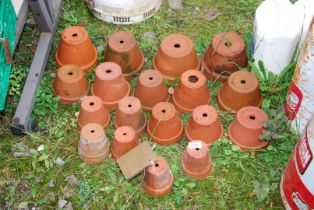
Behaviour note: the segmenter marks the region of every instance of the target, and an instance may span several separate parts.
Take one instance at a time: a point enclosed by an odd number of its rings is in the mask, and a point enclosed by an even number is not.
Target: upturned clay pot
[[[188,141],[199,140],[203,142],[208,146],[209,146],[215,141],[219,139],[223,136],[224,131],[221,123],[218,117],[217,111],[216,111],[214,107],[207,105],[201,105],[194,109],[192,115],[187,124],[185,130],[185,134],[187,138]]]
[[[192,40],[188,37],[182,34],[172,34],[163,39],[158,50],[156,55],[153,61],[153,68],[161,72],[165,77],[171,81],[174,81],[176,77],[180,77],[182,74],[184,72],[191,69],[200,70],[200,61],[193,46]]]
[[[108,44],[105,54],[105,61],[109,61],[114,62],[120,65],[125,76],[129,76],[135,74],[140,71],[143,67],[145,61],[144,56],[137,43],[134,37],[130,33],[123,31],[119,31],[114,33],[109,37]]]
[[[173,176],[171,171],[166,160],[167,159],[161,158],[163,157],[158,157],[156,161],[155,161],[153,165],[149,166],[145,169],[145,175],[143,181],[143,187],[144,191],[152,196],[156,197],[160,197],[165,195],[171,192],[173,188]]]
[[[121,126],[128,126],[132,127],[135,131],[137,136],[140,136],[144,131],[146,127],[146,120],[142,107],[142,105],[139,99],[133,96],[129,96],[124,98],[119,101],[114,123],[115,127],[117,128]]]
[[[225,33],[220,33],[216,35],[213,39],[212,43],[206,51],[202,58],[202,65],[204,69],[204,73],[207,78],[211,80],[219,79],[221,81],[226,81],[230,74],[240,69],[238,67],[246,67],[248,63],[248,59],[246,53],[246,49],[245,44],[242,38],[237,34],[233,32],[223,32]]]
[[[203,142],[199,141],[194,141],[190,143],[196,143],[197,144],[193,144],[193,146],[189,144],[187,148],[184,152],[181,163],[181,166],[186,175],[197,179],[203,179],[207,177],[209,175],[212,168],[212,163],[211,158],[208,153],[208,147]]]
[[[147,127],[148,134],[150,135],[153,141],[154,142],[165,146],[176,143],[177,142],[182,139],[183,131],[183,126],[182,122],[177,113],[175,107],[171,104],[167,102],[160,102],[153,107],[152,111],[152,115]]]
[[[228,130],[228,134],[230,139],[233,143],[237,145],[243,150],[252,150],[261,149],[267,146],[269,142],[259,140],[260,135],[262,134],[264,130],[263,126],[263,122],[268,120],[266,113],[260,109],[255,107],[244,107],[238,112],[235,120],[231,124]]]
[[[102,101],[99,97],[95,96],[88,96],[83,99],[80,106],[80,110],[78,118],[78,124],[81,130],[83,126],[84,126],[89,123],[96,123],[100,125],[104,128],[105,128],[109,125],[110,119],[110,115],[109,113],[104,106]]]
[[[117,128],[114,133],[114,139],[113,141],[111,150],[112,158],[115,160],[120,157],[122,156],[135,147],[140,144],[140,142],[136,135],[136,133],[132,127],[127,126],[123,126],[118,128]]]
[[[117,64],[113,62],[105,62],[96,67],[96,74],[93,88],[92,89],[92,94],[97,96],[101,98],[106,108],[113,109],[117,108],[117,105],[120,100],[130,94],[130,87],[128,83],[124,77],[122,73],[121,67]]]
[[[61,66],[68,64],[76,65],[82,68],[86,72],[92,68],[97,62],[98,53],[91,40],[89,36],[87,31],[82,27],[78,26],[72,26],[67,28],[62,32],[58,50],[56,54],[56,60],[58,65]]]
[[[92,123],[91,123],[84,126],[83,127],[81,131],[79,144],[78,147],[78,152],[80,157],[84,162],[89,163],[98,163],[102,161],[109,153],[109,142],[105,134],[102,126],[98,124]]]
[[[220,88],[218,95],[218,100],[217,100],[219,107],[223,110],[230,110],[236,112],[242,108],[246,106],[254,106],[259,107],[262,102],[262,96],[259,90],[258,80],[255,75],[247,71],[238,71],[231,74],[226,83]]]
[[[180,81],[180,84],[175,88],[173,96],[173,101],[178,111],[185,113],[186,112],[192,112],[194,108],[195,108],[200,105],[210,104],[211,99],[211,95],[208,87],[206,78],[200,71],[192,70],[188,70],[182,74]]]
[[[150,69],[152,70],[147,70],[145,71],[140,74],[138,83],[135,89],[134,96],[135,96],[140,99],[141,103],[142,101],[143,108],[147,110],[151,110],[153,106],[160,102],[166,102],[169,100],[170,96],[168,92],[168,90],[164,82],[162,74],[160,72]]]
[[[60,98],[60,103],[62,104],[69,105],[80,100],[80,99],[88,94],[89,90],[89,83],[84,74],[82,70],[78,66],[70,65],[64,65],[58,69],[57,75],[54,81],[52,88],[52,90],[55,96]]]

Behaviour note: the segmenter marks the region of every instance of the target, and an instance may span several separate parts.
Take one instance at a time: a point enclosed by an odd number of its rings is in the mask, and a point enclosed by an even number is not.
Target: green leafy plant
[[[22,89],[24,82],[25,79],[29,70],[28,68],[21,66],[13,66],[12,71],[11,69],[10,80],[9,95],[12,96],[20,96],[21,94]]]

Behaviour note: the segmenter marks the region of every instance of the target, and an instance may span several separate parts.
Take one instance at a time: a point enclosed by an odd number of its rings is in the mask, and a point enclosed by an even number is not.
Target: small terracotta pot
[[[109,153],[109,142],[105,134],[102,126],[98,124],[92,123],[91,123],[84,126],[83,127],[81,131],[79,144],[78,147],[78,152],[80,157],[84,162],[89,163],[98,163],[102,161]]]
[[[180,77],[182,74],[184,72],[191,69],[200,70],[200,61],[193,46],[192,40],[188,37],[182,34],[172,34],[163,39],[158,50],[156,55],[153,61],[153,68],[161,72],[165,77],[171,81],[174,81],[176,77]]]
[[[195,108],[200,105],[210,104],[211,99],[211,95],[208,87],[206,77],[199,71],[194,70],[190,70],[185,72],[184,72],[181,77],[180,84],[175,88],[173,96],[173,101],[178,111],[185,113],[186,112],[192,112],[194,108]]]
[[[78,101],[83,97],[87,95],[89,91],[89,83],[85,76],[83,72],[78,66],[70,65],[64,65],[58,69],[57,75],[54,81],[52,88],[52,90],[55,96],[60,98],[60,102],[61,104],[70,105],[74,102]]]
[[[97,96],[101,98],[106,108],[115,109],[119,101],[130,94],[130,87],[128,83],[124,77],[122,73],[121,67],[117,64],[113,62],[105,62],[96,67],[96,74],[93,88],[92,89],[92,94]]]
[[[208,147],[203,142],[199,141],[193,141],[193,143],[197,143],[200,145],[195,147],[191,147],[190,144],[188,146],[183,155],[181,163],[181,166],[186,175],[197,179],[203,179],[207,177],[209,175],[212,168],[212,162],[211,158],[208,153]]]
[[[171,171],[166,160],[167,159],[161,158],[163,157],[158,157],[154,164],[150,166],[148,166],[145,170],[145,175],[143,181],[143,187],[144,191],[152,196],[156,197],[160,197],[165,195],[171,192],[173,188],[173,176]]]
[[[56,60],[58,65],[61,66],[68,64],[76,65],[82,68],[86,72],[92,68],[97,62],[98,53],[91,40],[89,37],[88,33],[83,27],[77,26],[72,26],[67,28],[62,32],[59,47],[56,54]]]
[[[105,61],[109,61],[114,62],[120,65],[125,76],[129,76],[135,74],[140,71],[143,67],[145,61],[144,56],[137,43],[134,37],[130,33],[123,31],[119,31],[114,33],[109,37],[108,44],[105,54]]]
[[[263,122],[268,120],[266,113],[260,109],[255,107],[244,107],[238,112],[235,120],[231,124],[229,128],[228,133],[230,139],[233,143],[237,145],[243,150],[252,150],[261,149],[267,146],[269,142],[259,140],[260,135],[262,134],[264,130],[263,126]]]
[[[102,101],[99,97],[95,96],[88,96],[83,99],[80,106],[80,110],[78,118],[78,124],[81,130],[83,126],[84,126],[89,123],[96,123],[100,125],[104,128],[105,128],[109,125],[110,121],[110,115],[109,113],[104,106]]]
[[[147,127],[148,134],[152,137],[153,142],[166,146],[177,142],[182,139],[183,133],[183,126],[182,122],[177,113],[175,107],[171,104],[167,102],[160,102],[153,107],[152,111],[152,115]]]
[[[237,34],[233,32],[223,32],[225,33],[220,33],[215,36],[211,44],[205,53],[202,58],[202,65],[204,69],[204,73],[207,78],[211,80],[219,79],[221,81],[226,81],[226,80],[230,74],[238,70],[239,70],[239,66],[245,68],[248,63],[248,59],[246,53],[246,49],[245,44],[242,38]]]
[[[115,127],[117,128],[121,126],[128,126],[132,127],[135,131],[137,136],[138,136],[142,135],[146,127],[146,120],[142,107],[142,105],[139,99],[133,96],[129,96],[124,98],[119,101],[114,123]]]
[[[143,108],[147,110],[151,110],[153,106],[160,102],[165,102],[169,101],[170,96],[168,92],[168,90],[164,82],[162,74],[160,72],[150,69],[152,70],[147,70],[141,73],[139,77],[139,80],[134,92],[134,96],[135,96],[140,99],[143,105]]]
[[[124,126],[117,128],[114,133],[114,139],[113,141],[111,150],[112,158],[115,160],[122,156],[135,147],[140,144],[140,142],[136,135],[136,133],[132,127],[127,126]]]
[[[220,88],[218,95],[218,99],[217,101],[219,106],[222,110],[226,110],[230,109],[231,111],[236,112],[242,108],[246,106],[255,106],[259,107],[262,102],[262,96],[259,90],[258,80],[255,75],[247,71],[237,71],[232,74],[228,79],[226,83]]]
[[[187,124],[185,129],[185,133],[188,141],[198,140],[202,141],[209,146],[215,141],[219,139],[223,136],[224,130],[223,132],[223,127],[218,117],[217,111],[216,111],[214,107],[207,105],[201,105],[194,109],[192,115]]]

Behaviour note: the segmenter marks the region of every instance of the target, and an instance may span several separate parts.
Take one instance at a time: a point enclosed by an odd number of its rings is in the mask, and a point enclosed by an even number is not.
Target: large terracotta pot
[[[83,27],[77,26],[72,26],[67,28],[62,32],[58,50],[56,54],[56,60],[58,65],[61,66],[68,64],[76,65],[82,68],[86,72],[90,70],[97,62],[98,53],[91,40],[89,37],[88,33]]]
[[[153,106],[160,102],[165,102],[169,101],[170,96],[168,92],[168,90],[164,82],[162,74],[160,72],[150,69],[152,70],[147,70],[145,71],[140,74],[138,83],[135,89],[134,96],[135,96],[140,99],[143,105],[143,108],[147,110],[151,110]]]
[[[130,94],[130,87],[128,83],[124,77],[122,73],[121,67],[117,64],[113,62],[105,62],[96,67],[96,74],[93,88],[92,89],[92,94],[97,96],[101,98],[106,108],[112,109],[116,109],[119,101]]]
[[[140,144],[140,142],[136,135],[136,133],[132,127],[127,126],[124,126],[117,128],[114,133],[114,139],[113,141],[111,150],[112,158],[115,160],[122,156],[135,147]]]
[[[208,146],[209,146],[215,141],[221,138],[222,137],[224,132],[223,127],[218,117],[217,111],[216,111],[214,107],[207,105],[201,105],[194,109],[192,115],[187,124],[185,130],[185,134],[188,141],[199,140],[203,142]]]
[[[231,124],[229,128],[228,133],[230,139],[233,143],[237,145],[243,150],[252,150],[261,149],[267,146],[269,142],[259,140],[260,135],[264,132],[263,123],[268,120],[266,113],[260,109],[255,107],[244,107],[238,112],[235,120]]]
[[[115,127],[117,128],[121,126],[128,126],[132,127],[135,131],[137,136],[138,136],[142,135],[146,127],[146,120],[142,107],[142,105],[139,99],[133,96],[129,96],[124,98],[119,101],[114,123]]]
[[[98,163],[105,159],[105,158],[109,153],[110,149],[109,148],[109,142],[105,134],[102,126],[98,124],[92,123],[91,123],[84,126],[81,131],[79,144],[78,147],[78,152],[80,157],[84,162],[92,164],[93,163]]]
[[[144,56],[137,43],[134,37],[130,33],[123,31],[119,31],[114,33],[109,37],[107,49],[105,53],[105,61],[109,61],[117,63],[121,66],[123,73],[125,76],[129,76],[135,74],[140,71],[143,67],[145,61]]]
[[[60,98],[60,102],[61,104],[70,105],[74,102],[78,102],[81,98],[87,95],[89,91],[89,83],[84,74],[82,70],[78,66],[70,65],[64,65],[58,69],[57,75],[54,81],[52,88],[52,90],[55,96]]]
[[[181,166],[186,175],[197,179],[203,179],[207,177],[209,175],[212,168],[212,162],[211,158],[208,153],[208,147],[203,142],[199,141],[194,141],[190,143],[195,143],[198,145],[196,146],[191,146],[191,144],[189,144],[187,148],[184,152],[181,162]]]
[[[143,187],[144,191],[152,196],[156,197],[160,197],[165,195],[171,192],[173,188],[173,176],[171,171],[166,160],[162,157],[158,157],[154,164],[150,166],[148,166],[145,170],[145,175],[143,181]]]
[[[226,81],[229,75],[234,72],[240,69],[239,67],[245,68],[248,63],[248,59],[246,53],[246,49],[245,44],[242,38],[237,34],[233,32],[223,32],[225,33],[220,33],[215,36],[211,44],[204,54],[202,58],[202,65],[204,69],[204,73],[207,78],[211,80],[219,79],[221,81]]]
[[[102,100],[99,97],[95,96],[86,96],[82,101],[80,106],[80,110],[78,118],[78,124],[80,128],[80,129],[84,126],[89,123],[96,123],[100,125],[105,128],[109,125],[110,121],[110,115],[103,104]]]
[[[255,106],[259,107],[262,102],[262,96],[259,89],[258,81],[255,75],[247,71],[238,71],[231,74],[226,83],[220,88],[218,95],[218,100],[217,100],[219,107],[223,110],[231,110],[232,112],[236,112],[242,108],[246,106]]]
[[[171,81],[174,81],[176,77],[180,77],[182,74],[184,72],[191,69],[200,70],[200,61],[193,46],[192,40],[188,37],[182,34],[171,34],[162,40],[161,44],[153,61],[153,68],[161,72],[165,77]]]
[[[211,99],[211,95],[208,87],[206,78],[200,71],[194,70],[189,70],[185,72],[184,72],[181,77],[180,84],[175,88],[173,96],[173,101],[178,111],[185,113],[186,112],[192,112],[194,108],[195,108],[200,105],[210,104]]]
[[[154,142],[165,146],[176,143],[177,142],[182,139],[183,133],[183,126],[182,122],[177,113],[175,107],[171,104],[167,102],[160,102],[154,106],[152,111],[152,115],[147,127],[148,134],[150,135],[153,141]]]

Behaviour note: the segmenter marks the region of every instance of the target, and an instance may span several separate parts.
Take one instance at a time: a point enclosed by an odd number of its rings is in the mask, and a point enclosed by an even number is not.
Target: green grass
[[[19,137],[12,135],[9,129],[9,124],[21,90],[22,82],[29,67],[36,44],[35,38],[38,34],[38,30],[25,28],[18,48],[14,58],[14,69],[11,77],[19,83],[11,83],[11,92],[5,112],[6,116],[1,118],[0,135],[0,208],[15,208],[26,204],[30,207],[40,207],[44,209],[54,209],[59,199],[70,201],[75,209],[87,208],[92,209],[282,209],[279,191],[279,184],[283,169],[295,144],[297,136],[289,131],[289,127],[284,123],[279,124],[278,113],[274,112],[282,106],[290,80],[293,66],[288,69],[284,79],[270,78],[259,78],[264,97],[263,109],[267,112],[272,122],[277,126],[272,129],[271,135],[277,135],[275,139],[267,149],[263,150],[258,154],[253,154],[241,152],[238,147],[232,145],[225,134],[221,140],[214,143],[210,150],[213,160],[214,168],[212,174],[205,180],[197,181],[185,176],[180,167],[180,160],[186,145],[186,140],[182,139],[179,143],[166,147],[156,146],[154,150],[160,155],[167,159],[175,178],[173,192],[168,196],[161,198],[153,198],[144,193],[141,187],[141,175],[127,183],[113,159],[107,158],[103,163],[96,165],[86,165],[79,158],[77,152],[77,145],[79,138],[75,114],[80,107],[76,104],[69,107],[58,105],[57,100],[51,99],[52,95],[50,88],[57,69],[54,57],[58,44],[60,34],[65,27],[72,25],[80,25],[86,27],[96,46],[104,45],[101,39],[95,39],[100,36],[108,37],[112,32],[122,29],[133,33],[145,55],[146,61],[146,69],[152,68],[151,62],[161,40],[171,33],[180,32],[189,36],[193,39],[197,53],[201,56],[204,52],[215,34],[224,31],[235,31],[244,36],[252,30],[254,12],[261,0],[200,0],[196,1],[188,0],[184,1],[184,10],[175,12],[169,9],[166,0],[157,15],[140,24],[129,26],[119,26],[105,23],[93,17],[89,12],[84,2],[80,0],[66,0],[64,6],[63,13],[44,77],[37,96],[34,114],[37,118],[40,131],[23,137]],[[14,146],[22,141],[33,152],[30,156],[13,158]],[[202,18],[209,8],[217,8],[221,14],[216,20],[209,22]],[[234,116],[219,111],[219,116],[223,123],[225,131],[232,120]],[[217,90],[221,84],[208,81],[209,85],[214,96],[213,104],[217,109],[216,100]],[[80,182],[76,185],[71,185],[64,179],[72,173]],[[149,41],[142,38],[145,32],[153,32],[157,35],[154,40]],[[105,131],[111,142],[113,138],[113,124]],[[64,166],[56,166],[55,161],[59,156],[66,162]],[[41,152],[35,152],[40,145],[45,145],[45,150]],[[95,74],[91,73],[88,77],[91,83]],[[186,122],[189,116],[182,114],[182,119]],[[55,182],[53,187],[47,186],[50,181]],[[141,140],[149,140],[146,133]],[[131,81],[133,89],[137,78]],[[99,61],[103,59],[103,54],[99,54]]]

